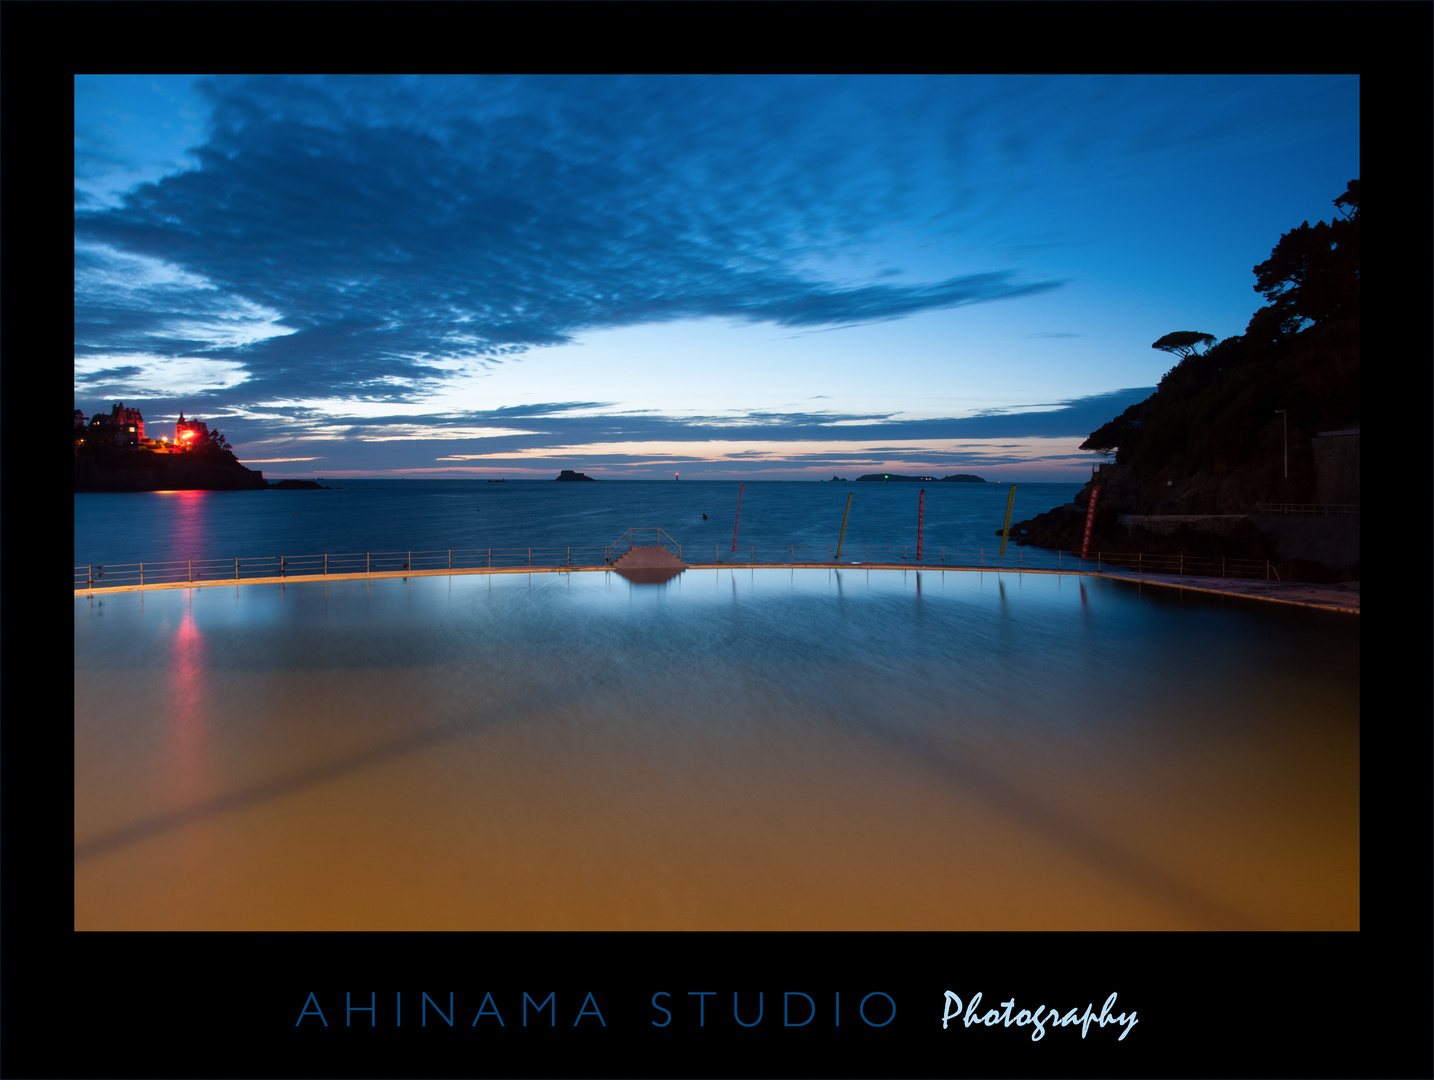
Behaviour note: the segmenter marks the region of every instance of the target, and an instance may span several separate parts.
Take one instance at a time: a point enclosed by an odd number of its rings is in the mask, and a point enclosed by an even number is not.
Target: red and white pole
[[[1086,518],[1080,558],[1084,559],[1088,557],[1088,551],[1092,532],[1097,500],[1100,488],[1096,486],[1091,491]]]
[[[737,506],[736,515],[734,519],[734,533],[732,547],[732,553],[735,554],[737,550],[737,545],[738,529],[740,518],[740,505],[743,492],[746,486],[744,482],[739,489],[739,496]]]
[[[922,559],[922,537],[924,518],[924,512],[925,490],[921,488],[919,500],[918,521],[916,552],[916,561],[920,562]]]

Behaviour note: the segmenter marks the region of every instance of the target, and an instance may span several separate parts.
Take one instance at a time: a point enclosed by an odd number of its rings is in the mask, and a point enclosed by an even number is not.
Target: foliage
[[[1269,303],[1254,314],[1245,333],[1259,346],[1269,348],[1286,342],[1299,330],[1359,315],[1360,292],[1359,181],[1354,179],[1334,202],[1343,215],[1330,222],[1304,223],[1282,236],[1267,260],[1253,268],[1257,279],[1255,288]]]
[[[1305,224],[1283,236],[1266,261],[1255,268],[1258,289],[1270,303],[1255,313],[1244,335],[1215,342],[1213,336],[1188,330],[1167,334],[1152,346],[1182,357],[1162,378],[1155,393],[1093,432],[1080,448],[1084,450],[1116,454],[1116,464],[1126,466],[1121,500],[1140,511],[1177,505],[1209,512],[1216,505],[1243,510],[1256,501],[1305,501],[1313,496],[1313,461],[1307,440],[1323,425],[1359,419],[1359,296],[1358,179],[1334,203],[1343,216],[1333,223]],[[1288,434],[1291,472],[1285,479],[1282,448]]]
[[[1217,341],[1212,334],[1190,331],[1179,331],[1166,334],[1151,345],[1153,349],[1166,351],[1184,358],[1198,354],[1198,347],[1203,346],[1207,349]]]

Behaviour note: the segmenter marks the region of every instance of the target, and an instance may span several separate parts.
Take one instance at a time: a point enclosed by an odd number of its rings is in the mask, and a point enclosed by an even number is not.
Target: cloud
[[[711,316],[805,328],[875,322],[932,310],[1031,295],[1060,287],[1002,267],[902,285],[880,272],[865,281],[833,281],[812,271],[815,263],[899,230],[926,213],[922,186],[936,180],[922,153],[887,128],[914,108],[939,128],[942,117],[931,86],[910,81],[674,79],[295,80],[215,79],[199,86],[212,109],[206,141],[189,152],[197,166],[137,187],[115,207],[76,206],[76,351],[192,353],[201,348],[245,364],[251,394],[326,397],[351,394],[399,402],[445,382],[456,354],[473,364],[497,363],[590,329]],[[87,142],[86,162],[101,154]]]

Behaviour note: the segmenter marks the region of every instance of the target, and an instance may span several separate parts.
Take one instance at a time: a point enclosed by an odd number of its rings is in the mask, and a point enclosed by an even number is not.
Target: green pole
[[[841,551],[848,520],[851,502],[853,493],[849,492],[840,533],[834,561],[840,559]]]
[[[1003,557],[1007,541],[1011,518],[1016,485],[1012,484],[1010,488],[1003,527],[1001,545],[998,554],[998,558]]]

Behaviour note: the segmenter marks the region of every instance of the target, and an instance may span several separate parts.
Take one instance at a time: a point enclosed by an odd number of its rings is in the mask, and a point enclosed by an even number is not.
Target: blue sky
[[[811,479],[871,472],[971,473],[1003,480],[1084,480],[1095,458],[1076,449],[1090,431],[1148,393],[1174,359],[1149,344],[1174,329],[1238,335],[1259,303],[1251,270],[1292,226],[1333,216],[1332,201],[1359,172],[1358,77],[837,77],[241,78],[186,76],[75,76],[75,404],[89,414],[123,398],[157,434],[182,411],[223,429],[242,461],[270,476],[552,476],[563,467],[611,478]]]

